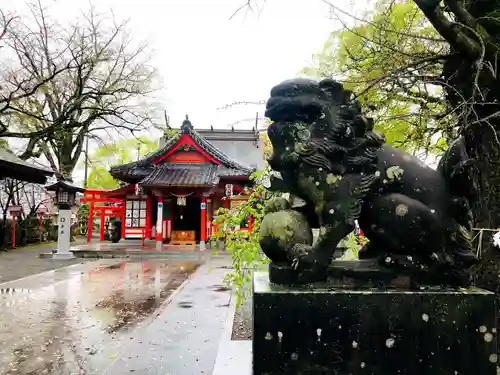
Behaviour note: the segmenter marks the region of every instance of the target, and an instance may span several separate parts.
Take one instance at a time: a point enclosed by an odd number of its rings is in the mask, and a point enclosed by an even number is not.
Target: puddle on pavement
[[[133,329],[150,317],[167,299],[197,268],[198,264],[187,261],[170,259],[166,260],[143,262],[123,262],[109,267],[105,267],[60,281],[56,281],[50,286],[32,290],[9,288],[0,290],[0,310],[2,314],[2,323],[0,327],[0,375],[33,375],[100,374],[118,355],[119,348],[124,339],[129,340],[133,338]],[[192,307],[192,302],[186,301],[184,308]]]
[[[218,292],[222,292],[229,291],[232,289],[225,285],[214,285],[211,287],[214,291]]]
[[[189,309],[187,308],[192,308],[193,306],[193,302],[189,301],[182,301],[178,303],[178,306],[182,308]]]

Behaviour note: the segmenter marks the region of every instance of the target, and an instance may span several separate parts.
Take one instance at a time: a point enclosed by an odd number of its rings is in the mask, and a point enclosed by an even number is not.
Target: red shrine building
[[[94,221],[94,215],[101,218],[101,240],[103,240],[105,217],[120,217],[122,221],[122,239],[138,238],[155,239],[157,243],[188,244],[199,243],[202,248],[214,229],[211,225],[214,213],[220,207],[232,208],[246,199],[245,188],[251,185],[250,175],[256,170],[262,168],[264,163],[264,153],[257,129],[244,130],[228,129],[194,129],[187,115],[179,131],[173,138],[163,141],[159,149],[135,162],[114,166],[109,170],[112,176],[123,183],[121,188],[111,191],[94,190],[88,189],[82,201],[90,204],[89,223]],[[88,236],[89,242],[92,235],[92,228],[89,224]]]

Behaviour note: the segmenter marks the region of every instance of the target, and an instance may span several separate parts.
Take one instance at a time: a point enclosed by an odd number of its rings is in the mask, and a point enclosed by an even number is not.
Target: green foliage
[[[237,303],[239,306],[245,297],[250,284],[252,271],[261,267],[268,262],[268,258],[261,252],[259,241],[259,235],[260,227],[264,213],[264,203],[269,194],[264,187],[259,185],[254,188],[249,197],[248,201],[241,204],[235,209],[229,210],[225,208],[221,208],[215,213],[214,224],[219,226],[219,230],[212,235],[211,241],[225,241],[226,250],[231,254],[234,269],[227,274],[225,279],[228,284],[236,288]],[[235,230],[243,220],[253,216],[253,225],[251,231],[241,230]]]
[[[358,239],[355,235],[354,232],[352,232],[344,238],[339,245],[339,247],[344,247],[347,249],[340,259],[343,260],[357,260],[359,257],[359,251],[361,247],[361,246]]]
[[[88,231],[88,220],[90,208],[89,204],[84,203],[86,204],[81,204],[78,208],[76,216],[77,216],[79,231],[78,229],[79,235],[86,235]]]
[[[164,130],[164,137],[165,141],[167,141],[173,138],[177,135],[179,131],[178,129],[166,128]]]
[[[89,172],[88,177],[88,187],[95,189],[115,189],[119,187],[119,182],[112,177],[109,173],[108,170],[102,167],[95,167]]]
[[[88,177],[88,187],[98,189],[114,189],[119,187],[119,182],[112,177],[108,172],[109,166],[123,164],[137,160],[138,156],[143,157],[158,148],[158,142],[145,137],[133,138],[121,139],[115,143],[109,144],[105,144],[100,147],[93,153],[89,157],[89,164],[91,168]]]
[[[362,104],[368,115],[376,119],[376,127],[386,134],[387,140],[392,145],[410,150],[423,149],[430,152],[440,152],[446,145],[445,139],[453,138],[453,129],[450,125],[450,118],[446,115],[441,86],[441,57],[448,52],[449,47],[443,40],[412,1],[395,2],[386,0],[379,0],[375,9],[367,21],[353,28],[344,28],[331,34],[320,53],[313,55],[313,65],[302,70],[302,74],[316,78],[333,78],[340,79],[348,89],[353,91]],[[332,5],[334,13],[336,8]]]
[[[50,224],[46,223],[45,218],[42,223],[42,228],[40,228],[40,221],[38,217],[30,217],[23,220],[17,220],[16,222],[15,243],[16,247],[20,247],[28,245],[40,243],[46,239],[52,240],[50,229]],[[10,218],[5,221],[0,220],[0,231],[3,235],[0,245],[0,249],[4,250],[8,250],[12,249],[12,228],[13,222]],[[44,236],[45,232],[48,236]]]

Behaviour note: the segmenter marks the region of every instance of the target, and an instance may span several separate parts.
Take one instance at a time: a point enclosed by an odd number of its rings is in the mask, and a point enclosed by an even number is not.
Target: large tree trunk
[[[461,134],[464,136],[469,155],[477,161],[477,176],[471,176],[478,188],[478,198],[472,205],[474,215],[476,231],[476,243],[480,252],[480,261],[474,272],[474,277],[478,286],[496,292],[500,297],[500,249],[496,249],[492,243],[492,229],[500,228],[500,143],[499,139],[500,119],[495,114],[500,112],[500,105],[495,103],[500,100],[500,92],[491,86],[491,71],[487,69],[478,67],[477,59],[470,58],[462,53],[455,52],[445,63],[443,69],[443,77],[449,85],[445,88],[446,96],[449,105],[457,110]]]
[[[479,229],[483,228],[488,229],[483,231],[477,231],[476,242],[480,250],[480,261],[474,273],[477,285],[484,288],[496,292],[500,298],[500,249],[494,247],[492,241],[492,234],[495,233],[489,229],[500,228],[500,156],[499,158],[500,146],[496,139],[498,132],[494,129],[488,126],[483,126],[482,131],[469,131],[465,133],[468,147],[472,157],[478,159],[479,172],[478,181],[479,195],[479,199],[473,206],[475,218],[475,226]],[[498,120],[491,124],[497,129],[499,128]]]
[[[448,104],[455,109],[461,133],[465,138],[466,146],[471,157],[477,159],[478,175],[473,178],[477,184],[479,195],[473,206],[476,228],[485,228],[479,244],[482,248],[480,262],[475,273],[477,285],[496,292],[500,296],[499,278],[500,264],[500,249],[494,248],[491,239],[493,233],[492,229],[500,228],[500,81],[498,73],[498,63],[500,56],[500,23],[494,18],[500,9],[500,0],[468,0],[461,2],[453,0],[444,0],[444,8],[439,0],[414,0],[436,29],[450,44],[451,55],[444,64],[443,79],[448,84],[444,86]]]

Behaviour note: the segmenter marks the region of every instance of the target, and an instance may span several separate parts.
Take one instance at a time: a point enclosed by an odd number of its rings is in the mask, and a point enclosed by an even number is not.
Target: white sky
[[[311,55],[319,50],[333,28],[327,7],[317,0],[269,0],[265,3],[263,11],[246,14],[242,12],[229,21],[230,15],[242,4],[241,0],[141,0],[106,0],[114,9],[123,11],[125,17],[132,17],[133,28],[150,35],[151,44],[157,52],[156,57],[165,88],[165,103],[173,125],[178,127],[187,113],[195,127],[223,127],[242,119],[253,118],[258,110],[263,116],[263,106],[246,106],[228,110],[216,110],[235,101],[248,101],[265,100],[271,87],[281,81],[295,76],[298,71],[311,61]],[[243,128],[253,126],[253,121],[240,124]]]
[[[320,51],[329,34],[335,26],[329,15],[329,7],[319,0],[259,0],[263,8],[262,12],[241,12],[229,21],[231,14],[243,4],[242,0],[100,0],[95,2],[102,9],[111,8],[118,18],[129,18],[137,39],[146,39],[155,52],[153,63],[158,69],[164,85],[163,102],[169,114],[172,126],[179,127],[187,113],[195,127],[224,127],[247,118],[255,118],[257,110],[263,115],[263,106],[248,106],[224,111],[216,109],[236,101],[250,101],[265,100],[271,87],[283,80],[294,77],[299,70],[310,63],[312,54]],[[74,0],[59,1],[62,14],[68,14],[68,9]],[[251,121],[234,127],[252,127]]]

